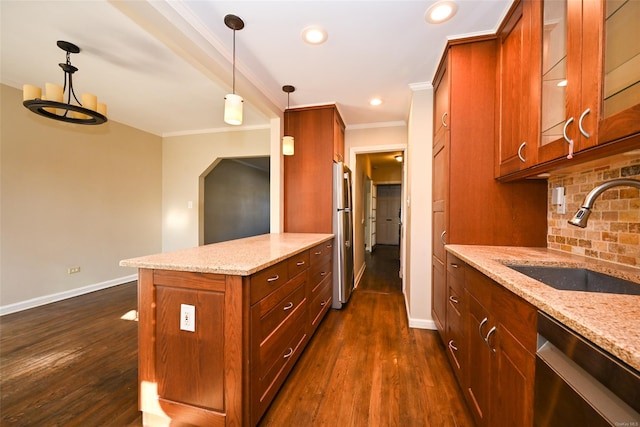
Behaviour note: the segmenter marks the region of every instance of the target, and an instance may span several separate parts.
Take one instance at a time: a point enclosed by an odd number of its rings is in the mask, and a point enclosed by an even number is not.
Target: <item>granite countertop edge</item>
[[[618,264],[545,248],[532,248],[501,246],[447,245],[446,250],[542,311],[548,314],[600,347],[619,358],[637,370],[640,370],[640,317],[637,313],[637,309],[640,305],[640,296],[556,290],[508,267],[504,264],[537,265],[586,268],[625,279],[640,284],[640,268]]]
[[[219,274],[248,276],[260,271],[288,258],[333,238],[334,234],[312,233],[271,233],[180,250],[127,259],[120,261],[119,265],[125,267]]]

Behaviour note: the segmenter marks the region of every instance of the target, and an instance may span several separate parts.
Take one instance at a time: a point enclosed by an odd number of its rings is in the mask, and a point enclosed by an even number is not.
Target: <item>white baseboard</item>
[[[420,319],[413,319],[409,318],[409,327],[412,328],[422,329],[435,330],[437,329],[434,321],[432,320]]]
[[[411,318],[409,310],[409,304],[407,300],[406,301],[407,296],[404,292],[405,304],[405,308],[407,313],[408,323],[409,328],[425,329],[432,330],[437,330],[435,322],[431,319],[419,319]]]
[[[137,280],[137,274],[123,277],[83,287],[57,293],[43,296],[3,306],[0,306],[0,316],[21,311],[70,298],[111,287]]]

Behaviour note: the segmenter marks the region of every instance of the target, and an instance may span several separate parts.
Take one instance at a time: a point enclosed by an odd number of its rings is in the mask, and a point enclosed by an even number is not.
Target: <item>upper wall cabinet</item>
[[[516,178],[532,175],[573,162],[592,159],[640,147],[640,42],[640,26],[640,2],[632,0],[548,0],[544,1],[520,0],[512,9],[522,14],[522,19],[531,23],[530,54],[529,62],[532,70],[530,77],[522,76],[530,85],[532,91],[527,106],[532,110],[527,117],[531,122],[528,128],[530,138],[535,138],[537,150],[527,142],[527,156],[536,160],[532,162],[521,160],[520,169],[499,168],[498,176],[513,174]],[[510,29],[507,19],[500,34],[507,33]],[[519,14],[513,11],[510,16]]]
[[[537,147],[536,143],[538,132],[534,126],[536,117],[531,117],[534,111],[530,106],[536,104],[536,91],[532,90],[531,79],[531,70],[536,70],[537,57],[531,54],[531,2],[520,2],[516,6],[511,15],[507,18],[501,31],[498,35],[497,111],[496,132],[498,139],[496,166],[496,176],[506,175],[534,165],[536,160]]]

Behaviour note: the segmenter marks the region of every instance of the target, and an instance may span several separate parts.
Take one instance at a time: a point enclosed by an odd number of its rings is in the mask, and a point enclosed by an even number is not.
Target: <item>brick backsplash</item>
[[[634,155],[620,155],[607,161],[600,161],[567,171],[555,171],[548,179],[548,225],[547,244],[549,248],[632,266],[640,267],[640,190],[630,187],[613,187],[600,195],[594,205],[586,228],[582,229],[568,224],[568,222],[579,208],[588,192],[601,183],[612,179],[621,178],[640,179],[640,154],[636,151]],[[552,190],[557,187],[564,187],[566,198],[566,214],[557,214],[557,206],[552,204]]]

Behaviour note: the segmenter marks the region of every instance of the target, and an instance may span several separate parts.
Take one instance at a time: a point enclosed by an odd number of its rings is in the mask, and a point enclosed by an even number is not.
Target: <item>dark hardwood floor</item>
[[[344,310],[330,311],[261,422],[261,426],[470,426],[472,422],[436,332],[408,328],[398,271],[399,265],[397,247],[381,246],[367,260],[367,269],[359,287]],[[2,426],[141,426],[141,417],[137,409],[137,322],[120,318],[136,308],[136,286],[134,282],[0,318],[0,410]]]

